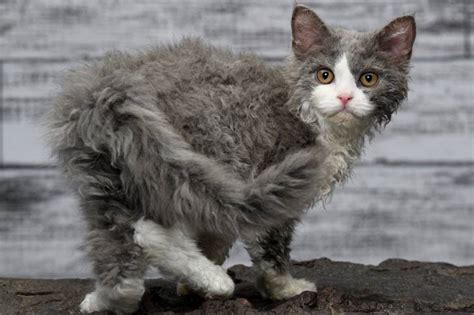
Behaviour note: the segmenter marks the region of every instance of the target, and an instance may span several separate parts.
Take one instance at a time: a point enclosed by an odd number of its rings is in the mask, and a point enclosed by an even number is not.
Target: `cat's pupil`
[[[370,82],[372,79],[372,75],[366,75],[365,78],[367,82]]]
[[[325,71],[324,71],[322,75],[323,77],[323,79],[327,79],[329,76],[329,72]]]

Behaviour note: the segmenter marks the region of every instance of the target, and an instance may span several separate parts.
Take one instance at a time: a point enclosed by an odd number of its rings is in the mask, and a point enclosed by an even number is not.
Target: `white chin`
[[[335,114],[331,115],[327,118],[330,122],[338,124],[347,125],[351,125],[355,123],[360,119],[353,114],[353,113],[346,111],[340,111]]]

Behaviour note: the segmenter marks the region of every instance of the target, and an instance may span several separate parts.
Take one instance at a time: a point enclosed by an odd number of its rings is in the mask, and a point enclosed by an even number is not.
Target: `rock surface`
[[[175,293],[175,284],[160,279],[146,281],[147,289],[138,314],[174,314],[178,313],[197,314],[319,314],[347,312],[407,313],[420,312],[448,312],[470,313],[474,312],[474,266],[458,267],[443,263],[427,263],[394,259],[387,260],[376,266],[331,261],[323,258],[304,262],[293,262],[291,269],[293,276],[317,282],[319,293],[306,292],[289,300],[277,302],[262,299],[253,285],[255,274],[251,268],[240,265],[230,268],[229,273],[236,281],[236,290],[233,298],[224,301],[218,300],[205,300],[197,296],[178,297]],[[0,314],[36,314],[79,314],[78,306],[85,294],[93,289],[93,281],[85,279],[36,280],[26,279],[0,279]]]

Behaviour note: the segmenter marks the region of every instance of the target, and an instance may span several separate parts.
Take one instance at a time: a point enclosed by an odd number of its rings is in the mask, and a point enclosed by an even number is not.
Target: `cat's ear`
[[[297,57],[303,57],[311,51],[318,51],[322,46],[326,38],[330,36],[330,33],[328,28],[321,19],[317,16],[315,12],[305,6],[297,5],[294,9],[291,22],[292,32],[292,47],[294,52]]]
[[[414,16],[403,16],[394,20],[376,34],[376,38],[378,46],[378,50],[389,55],[393,59],[397,61],[408,61],[410,58],[412,53],[412,49],[416,35],[416,26]]]

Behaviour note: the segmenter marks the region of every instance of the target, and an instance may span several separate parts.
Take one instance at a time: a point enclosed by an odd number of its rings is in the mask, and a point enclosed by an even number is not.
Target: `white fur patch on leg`
[[[86,296],[80,305],[80,311],[83,313],[89,313],[108,310],[113,311],[119,314],[124,313],[132,313],[137,310],[141,299],[145,291],[143,279],[122,279],[118,284],[113,287],[102,286],[98,284],[95,291],[88,294]]]
[[[267,270],[261,277],[258,281],[257,286],[263,296],[275,300],[283,300],[291,298],[300,294],[305,291],[317,292],[316,286],[315,284],[304,279],[294,279],[291,275],[287,273],[283,274],[279,274],[273,270]]]
[[[86,295],[83,301],[81,302],[80,307],[80,312],[83,313],[90,313],[97,312],[105,310],[107,310],[109,307],[108,301],[106,301],[101,297],[100,297],[98,292],[94,291]]]
[[[159,268],[165,275],[169,275],[190,285],[192,289],[202,294],[207,297],[213,297],[222,296],[227,297],[232,295],[234,290],[234,284],[231,278],[227,274],[224,268],[216,265],[204,256],[198,248],[195,242],[178,227],[165,228],[150,220],[141,219],[134,224],[135,231],[134,236],[135,243],[142,247],[150,263]]]

